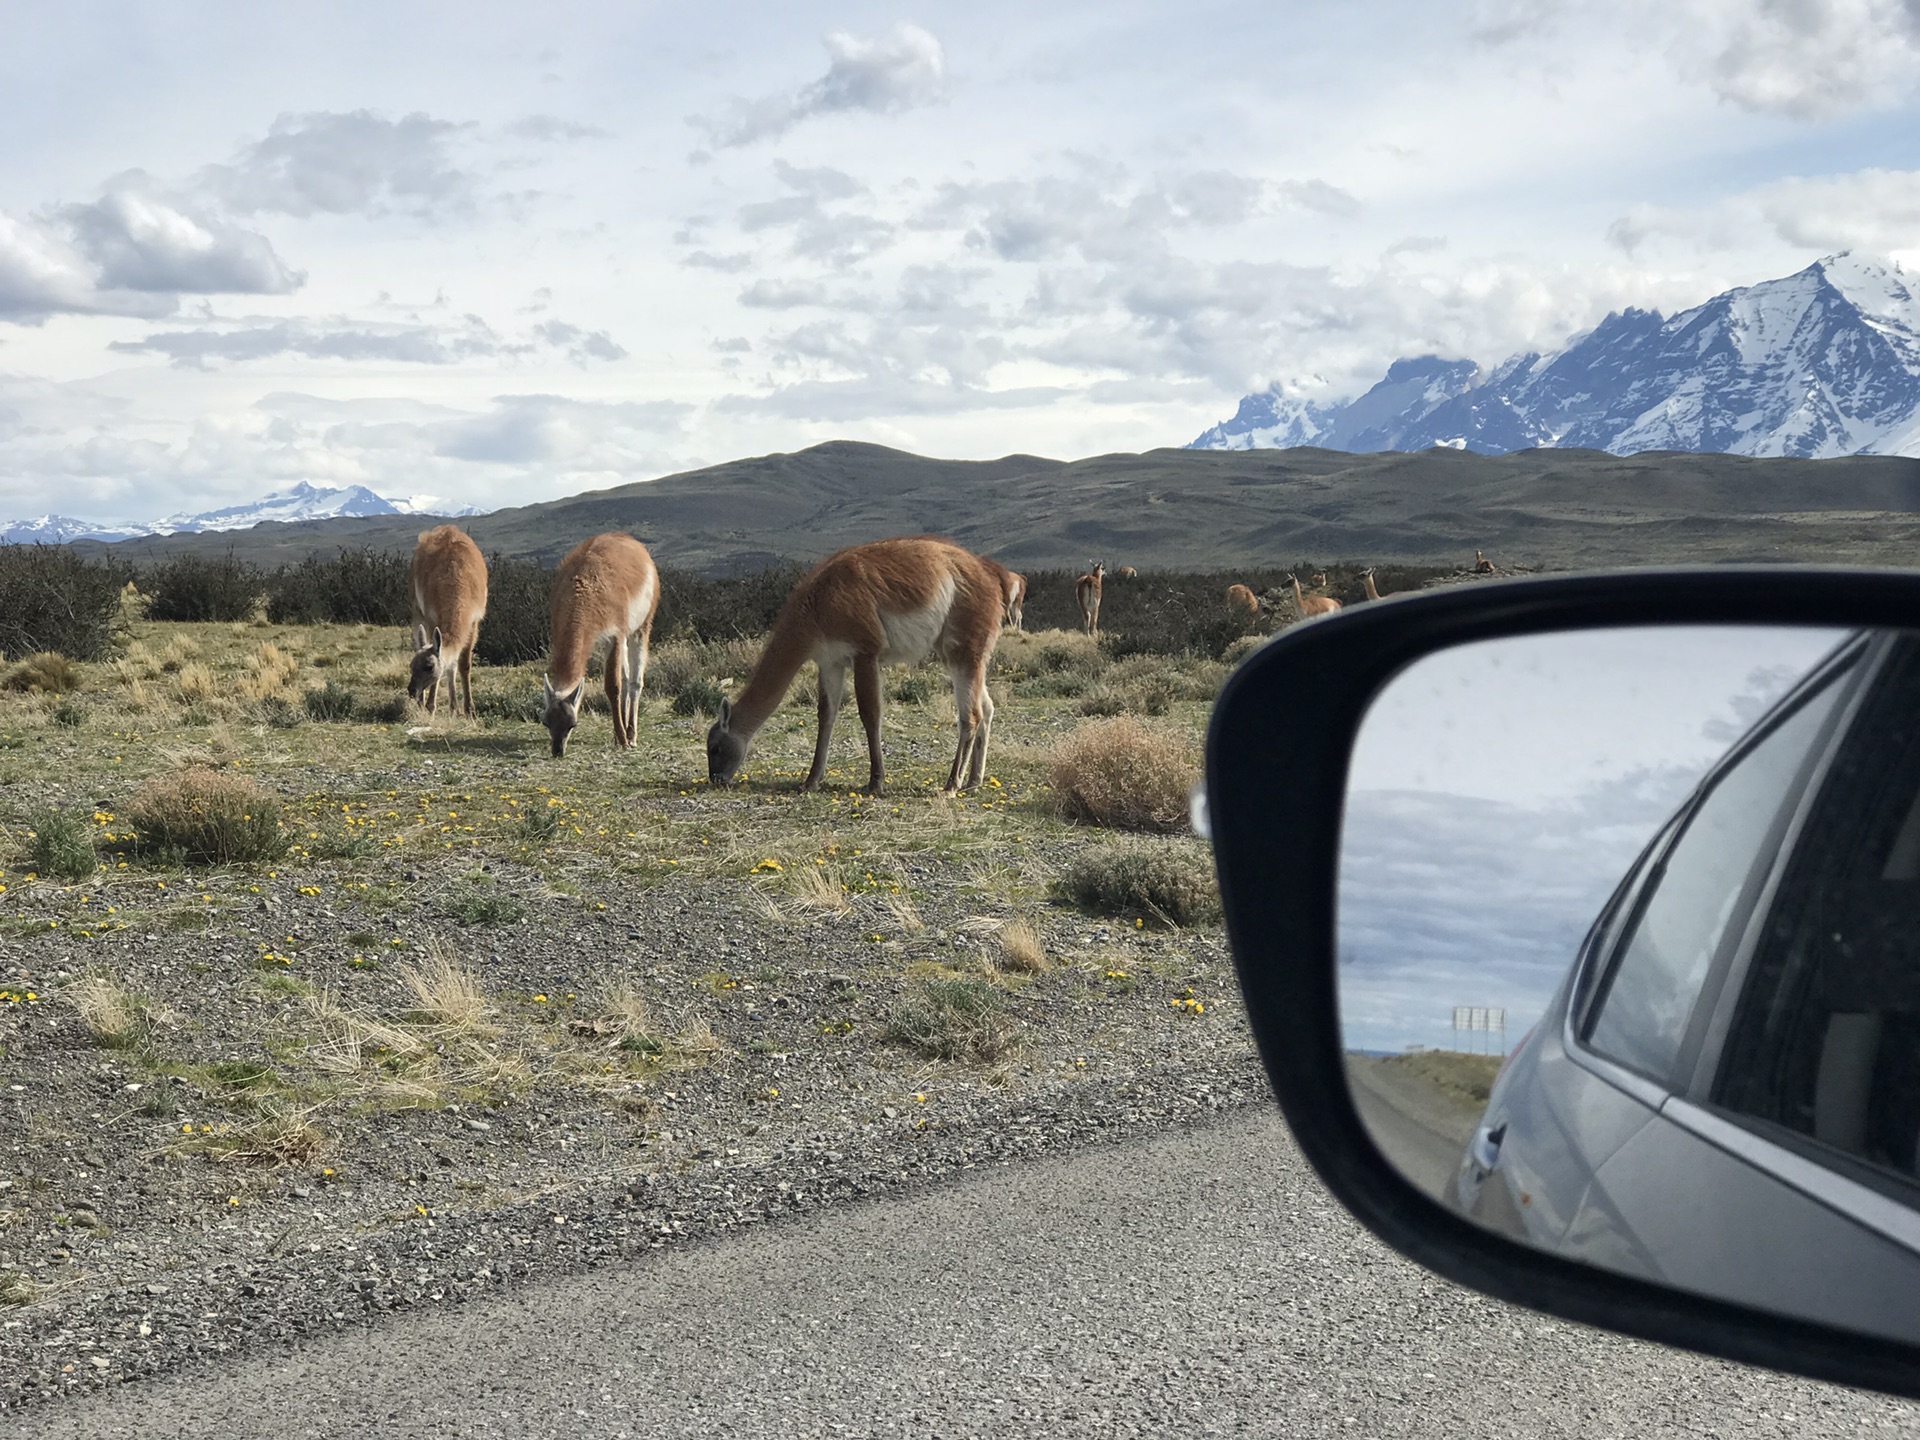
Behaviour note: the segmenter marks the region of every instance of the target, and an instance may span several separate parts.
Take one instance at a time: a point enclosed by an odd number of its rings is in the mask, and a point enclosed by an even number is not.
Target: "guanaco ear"
[[[556,697],[556,693],[551,683],[550,676],[543,676],[543,702],[551,703]]]
[[[432,648],[436,658],[442,653],[443,645],[443,638],[441,629],[437,625],[433,632],[433,643]]]
[[[584,677],[567,696],[563,697],[564,703],[570,708],[577,708],[583,699],[586,681]]]
[[[723,728],[728,727],[732,711],[730,699],[722,696],[717,713],[717,723]]]

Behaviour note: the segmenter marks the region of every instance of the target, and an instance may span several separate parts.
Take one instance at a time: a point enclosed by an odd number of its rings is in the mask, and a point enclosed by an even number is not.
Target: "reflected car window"
[[[1776,822],[1842,688],[1831,682],[1801,704],[1720,776],[1664,859],[1626,945],[1615,962],[1586,1038],[1593,1049],[1654,1078],[1666,1081],[1685,1037],[1696,998],[1760,861],[1777,843]]]
[[[1720,1063],[1714,1098],[1722,1108],[1778,1125],[1816,1142],[1817,1151],[1836,1151],[1911,1181],[1920,1169],[1920,641],[1906,639],[1881,667],[1870,695],[1838,748],[1767,918]]]

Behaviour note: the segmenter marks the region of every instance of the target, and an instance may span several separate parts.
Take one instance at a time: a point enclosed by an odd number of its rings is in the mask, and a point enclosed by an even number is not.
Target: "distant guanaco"
[[[1104,562],[1093,561],[1089,572],[1080,576],[1076,583],[1076,597],[1083,614],[1083,632],[1091,636],[1098,636],[1098,621],[1102,595],[1102,587],[1105,570]]]
[[[476,713],[471,690],[472,659],[487,602],[488,577],[485,561],[477,545],[461,529],[447,524],[419,534],[411,562],[408,588],[414,652],[410,666],[408,694],[413,701],[423,703],[431,716],[443,681],[453,701],[464,691],[463,713],[471,718]]]
[[[637,743],[637,724],[650,644],[650,632],[660,602],[659,576],[649,551],[641,542],[623,533],[606,533],[584,541],[561,561],[551,595],[552,635],[549,668],[544,685],[542,721],[550,733],[554,757],[564,756],[572,731],[577,727],[589,661],[602,642],[609,642],[604,673],[616,748],[630,748]]]
[[[1122,566],[1115,572],[1117,578],[1128,579],[1133,579],[1138,578],[1138,572],[1134,567],[1128,566]]]
[[[1225,595],[1229,612],[1242,612],[1251,618],[1257,617],[1260,611],[1260,602],[1252,590],[1243,584],[1236,583],[1228,588]]]
[[[1313,572],[1311,579],[1311,585],[1316,588],[1325,588],[1327,584],[1327,573],[1324,571]]]
[[[1026,576],[1004,569],[1003,583],[1004,621],[1015,631],[1023,630],[1023,609],[1027,585]]]
[[[1476,556],[1474,566],[1474,573],[1490,574],[1495,572],[1496,566],[1478,550],[1476,550]]]
[[[944,792],[949,796],[982,783],[994,709],[986,684],[986,665],[999,635],[1005,607],[1002,567],[938,537],[921,536],[881,541],[844,550],[824,560],[795,586],[782,608],[754,671],[736,699],[723,700],[707,738],[709,778],[714,785],[730,785],[744,765],[753,739],[782,702],[795,675],[809,660],[817,665],[818,725],[815,753],[802,790],[817,790],[823,778],[835,719],[843,701],[848,668],[854,671],[855,694],[868,745],[870,795],[884,793],[881,667],[916,663],[933,653],[944,663],[955,690],[959,742]]]
[[[1371,601],[1380,599],[1381,597],[1376,587],[1375,578],[1375,568],[1370,566],[1363,569],[1360,574],[1366,598]]]
[[[1297,611],[1301,619],[1309,619],[1336,613],[1342,609],[1341,602],[1330,597],[1304,595],[1297,576],[1288,573],[1284,582],[1292,587]]]

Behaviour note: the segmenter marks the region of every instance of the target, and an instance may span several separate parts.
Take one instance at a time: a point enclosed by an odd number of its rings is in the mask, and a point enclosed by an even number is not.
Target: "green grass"
[[[71,880],[84,879],[94,874],[99,864],[93,828],[79,818],[50,807],[34,811],[29,818],[30,836],[26,856],[28,864],[38,873]]]
[[[891,1010],[883,1031],[885,1039],[930,1060],[954,1060],[995,1061],[1006,1057],[1018,1046],[1019,1030],[1004,1012],[1005,996],[986,981],[967,978],[934,978],[919,983]]]

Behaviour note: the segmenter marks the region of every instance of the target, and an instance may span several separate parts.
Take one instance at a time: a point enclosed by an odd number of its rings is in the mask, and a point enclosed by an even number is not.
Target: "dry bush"
[[[177,851],[188,861],[221,864],[275,859],[285,853],[289,842],[281,827],[279,803],[251,778],[229,772],[195,767],[148,780],[138,789],[127,813],[144,844]]]
[[[911,900],[903,895],[889,895],[886,899],[886,906],[895,924],[903,933],[914,934],[924,931],[926,927],[923,918]]]
[[[1179,737],[1145,727],[1129,717],[1122,716],[1081,725],[1053,749],[1049,779],[1059,810],[1068,821],[1139,831],[1170,833],[1188,828],[1189,796],[1200,775],[1190,745]]]
[[[141,1006],[130,993],[105,976],[90,975],[62,987],[58,995],[78,1015],[94,1043],[104,1048],[125,1049],[137,1044],[143,1033]]]
[[[1048,958],[1038,933],[1027,921],[1015,920],[1005,925],[1000,932],[1000,947],[999,964],[1002,969],[1025,974],[1041,973],[1049,968]]]
[[[8,669],[0,683],[0,688],[17,693],[61,695],[72,693],[81,687],[82,679],[79,667],[63,655],[50,651],[42,651],[25,657]]]
[[[1229,645],[1222,656],[1222,661],[1229,667],[1236,667],[1274,638],[1266,635],[1249,634],[1238,638]]]

